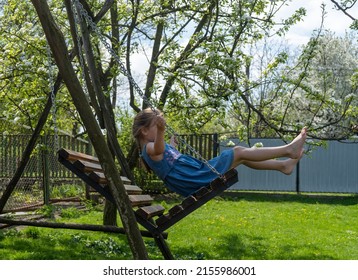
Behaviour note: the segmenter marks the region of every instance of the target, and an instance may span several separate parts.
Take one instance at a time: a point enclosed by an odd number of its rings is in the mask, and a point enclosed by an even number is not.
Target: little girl
[[[209,168],[206,164],[195,158],[181,153],[175,149],[175,137],[171,138],[171,146],[164,141],[166,123],[160,111],[148,108],[138,113],[135,118],[133,123],[132,132],[140,149],[141,155],[147,165],[153,170],[169,189],[184,196],[188,196],[199,189],[204,186],[208,186],[208,184],[219,176]],[[221,175],[229,170],[243,164],[251,168],[263,170],[276,170],[288,175],[291,174],[295,166],[302,156],[304,151],[303,147],[306,139],[306,128],[303,128],[300,134],[289,144],[276,147],[248,148],[240,146],[236,146],[232,149],[223,151],[219,156],[208,161],[210,165],[216,169]],[[274,160],[280,157],[286,157],[289,159],[283,160]]]

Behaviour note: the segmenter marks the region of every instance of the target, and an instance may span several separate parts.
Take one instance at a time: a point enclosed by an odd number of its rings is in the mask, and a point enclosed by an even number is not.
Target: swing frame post
[[[42,160],[43,180],[43,195],[44,203],[45,205],[49,205],[50,199],[50,183],[49,166],[49,162],[48,158],[49,158],[48,150],[46,149],[42,151]],[[46,147],[47,145],[48,140],[46,134],[43,139],[44,139],[44,143]]]

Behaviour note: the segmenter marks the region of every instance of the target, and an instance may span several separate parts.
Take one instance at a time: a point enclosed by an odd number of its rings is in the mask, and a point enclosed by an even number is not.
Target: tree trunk
[[[111,201],[107,200],[106,199],[105,204],[103,216],[103,225],[114,226],[118,225],[117,224],[117,210],[116,205],[114,205]]]
[[[110,151],[107,145],[103,135],[84,93],[80,83],[76,75],[69,58],[68,51],[63,35],[59,28],[56,24],[50,12],[47,1],[43,0],[31,0],[36,10],[40,20],[60,73],[72,97],[74,103],[87,131],[103,169],[105,175],[109,182],[109,186],[112,193],[122,221],[134,259],[148,259],[148,255],[133,211],[130,205],[130,202]]]

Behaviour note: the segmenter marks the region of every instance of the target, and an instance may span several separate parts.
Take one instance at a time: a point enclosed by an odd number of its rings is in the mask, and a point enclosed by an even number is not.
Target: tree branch
[[[338,10],[340,10],[351,19],[353,20],[353,21],[357,19],[352,16],[352,15],[347,12],[347,10],[354,6],[356,3],[356,1],[353,1],[352,5],[349,7],[345,8],[338,3],[337,1],[333,0],[330,1],[336,6]]]

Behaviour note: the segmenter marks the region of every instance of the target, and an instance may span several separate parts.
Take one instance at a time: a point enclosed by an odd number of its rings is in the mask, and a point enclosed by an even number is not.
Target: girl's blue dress
[[[163,159],[159,161],[152,160],[146,152],[146,146],[143,147],[142,156],[143,158],[149,166],[165,184],[169,189],[184,196],[188,196],[204,186],[208,186],[211,182],[219,176],[211,170],[205,163],[189,155],[182,154],[172,146],[168,144],[165,144],[165,149]],[[208,161],[218,172],[222,174],[228,171],[231,166],[234,156],[233,149],[223,151],[219,156]]]

